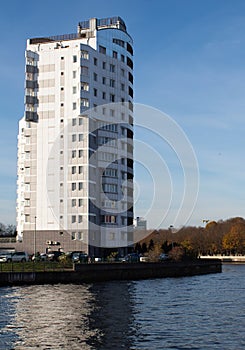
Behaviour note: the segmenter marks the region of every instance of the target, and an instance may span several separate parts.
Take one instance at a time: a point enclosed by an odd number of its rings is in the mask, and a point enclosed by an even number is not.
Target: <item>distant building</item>
[[[79,23],[77,33],[51,37],[35,38],[27,41],[26,55],[25,116],[19,121],[18,152],[17,208],[17,228],[18,240],[26,243],[29,252],[33,252],[33,242],[35,233],[36,250],[44,250],[49,241],[60,242],[59,247],[65,250],[82,250],[93,256],[105,255],[117,246],[121,254],[127,253],[127,247],[133,244],[133,75],[133,40],[127,32],[125,22],[119,17],[101,19],[94,18]]]
[[[147,230],[147,220],[146,220],[142,217],[136,217],[136,219],[134,219],[134,228],[137,230]]]

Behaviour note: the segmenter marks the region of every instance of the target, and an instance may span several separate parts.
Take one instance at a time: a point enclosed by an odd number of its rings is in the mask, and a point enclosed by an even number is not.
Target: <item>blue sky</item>
[[[76,32],[77,22],[94,17],[102,18],[119,15],[125,20],[129,32],[134,39],[135,57],[135,102],[145,104],[158,109],[172,117],[181,127],[189,139],[195,151],[199,166],[200,184],[197,203],[188,224],[193,225],[202,225],[202,219],[218,220],[236,216],[244,216],[245,200],[245,165],[244,158],[245,140],[244,136],[245,130],[244,116],[245,108],[245,2],[237,0],[168,0],[148,1],[144,0],[104,1],[44,1],[40,2],[9,1],[1,3],[0,22],[1,35],[0,80],[1,107],[0,112],[1,127],[0,148],[0,222],[15,224],[16,173],[16,154],[18,119],[23,115],[24,105],[24,52],[27,38]],[[136,207],[135,215],[142,215],[144,203],[148,201],[148,175],[142,174],[139,167],[136,170],[136,181],[144,189]],[[160,214],[156,211],[148,218],[149,226],[153,227]],[[169,166],[171,177],[176,178],[174,167]],[[181,185],[175,180],[176,192]],[[167,227],[172,222],[166,221],[162,226]],[[168,156],[165,163],[172,162]]]

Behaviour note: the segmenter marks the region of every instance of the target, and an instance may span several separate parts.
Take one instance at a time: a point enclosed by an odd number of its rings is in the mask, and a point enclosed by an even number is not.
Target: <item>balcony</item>
[[[38,104],[38,100],[36,96],[34,96],[26,95],[25,98],[25,104],[36,105]]]
[[[26,111],[25,114],[25,120],[28,121],[37,122],[38,120],[38,116],[37,112]]]

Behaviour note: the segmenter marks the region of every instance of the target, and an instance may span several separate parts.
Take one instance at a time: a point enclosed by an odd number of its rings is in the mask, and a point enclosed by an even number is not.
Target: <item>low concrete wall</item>
[[[158,263],[109,263],[87,264],[76,264],[73,271],[69,271],[57,272],[53,271],[49,272],[4,272],[0,273],[0,286],[12,285],[35,284],[46,284],[69,283],[89,283],[116,280],[133,280],[154,278],[175,277],[180,277],[216,273],[222,272],[222,264],[220,260],[215,259],[211,260],[199,260],[194,262],[182,263],[174,263],[170,262]]]
[[[222,272],[222,264],[220,260],[209,260],[206,259],[193,262],[183,263],[185,262],[177,263],[172,262],[156,263],[109,263],[87,264],[78,264],[74,265],[74,270],[68,271],[32,272],[0,272],[0,286],[13,285],[36,284],[76,283],[89,283],[116,280],[134,280],[152,278],[179,277],[199,275]]]
[[[83,265],[81,264],[75,265],[75,271],[80,274],[83,280],[91,282],[93,281],[116,280],[125,280],[170,277],[178,277],[195,275],[222,272],[222,265],[219,260],[207,261],[202,260],[202,261],[183,263],[163,262],[165,263],[130,263],[110,264],[112,263]]]

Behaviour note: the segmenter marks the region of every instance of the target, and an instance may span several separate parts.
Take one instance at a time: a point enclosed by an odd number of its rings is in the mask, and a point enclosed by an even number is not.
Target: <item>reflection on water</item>
[[[224,265],[222,274],[178,278],[158,279],[141,281],[100,283],[88,285],[58,285],[30,286],[9,288],[0,288],[0,350],[20,350],[33,349],[52,350],[65,349],[69,350],[84,349],[118,350],[123,349],[137,350],[142,349],[165,349],[188,350],[197,349],[240,350],[245,348],[245,339],[244,335],[245,323],[244,309],[245,299],[245,265]]]
[[[107,284],[87,285],[57,285],[33,286],[4,289],[0,290],[1,300],[1,314],[0,325],[1,332],[0,349],[48,349],[52,350],[57,349],[98,349],[123,348],[128,349],[130,320],[131,315],[130,310],[129,285],[127,282],[117,283],[112,282]]]

